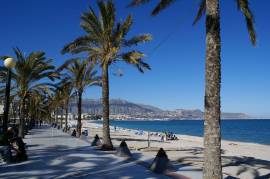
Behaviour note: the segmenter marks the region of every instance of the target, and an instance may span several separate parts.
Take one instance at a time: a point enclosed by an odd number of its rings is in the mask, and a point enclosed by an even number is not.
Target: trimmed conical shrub
[[[130,158],[132,155],[125,141],[126,140],[122,140],[122,142],[120,144],[119,148],[117,148],[117,153],[116,154],[117,156]]]
[[[152,163],[150,167],[150,170],[154,171],[153,172],[161,174],[168,169],[169,164],[169,160],[167,155],[165,151],[162,149],[164,148],[160,148],[160,149],[157,154],[156,157]]]

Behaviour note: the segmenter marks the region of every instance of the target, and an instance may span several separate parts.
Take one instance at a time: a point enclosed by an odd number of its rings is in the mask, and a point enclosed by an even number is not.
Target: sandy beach
[[[119,146],[122,139],[125,139],[130,149],[137,152],[140,152],[142,156],[153,158],[161,147],[165,150],[175,169],[181,174],[187,175],[189,172],[185,170],[181,171],[181,168],[185,167],[189,167],[194,171],[201,172],[203,163],[203,137],[198,137],[183,135],[176,135],[180,140],[161,142],[161,136],[150,135],[150,148],[148,148],[148,132],[144,131],[142,135],[136,134],[137,130],[126,129],[117,127],[115,131],[113,127],[111,130],[111,136],[114,146]],[[223,175],[224,178],[229,177],[234,177],[238,178],[251,179],[259,177],[264,178],[270,178],[270,146],[257,144],[222,140],[222,153]],[[89,122],[83,121],[83,127],[88,129],[89,133],[87,140],[92,140],[97,133],[102,138],[102,125]]]

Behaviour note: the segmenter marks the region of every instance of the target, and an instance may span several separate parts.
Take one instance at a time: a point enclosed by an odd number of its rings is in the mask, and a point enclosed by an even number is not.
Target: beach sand
[[[118,147],[122,139],[125,139],[129,147],[132,151],[130,152],[139,152],[143,158],[154,158],[161,146],[166,152],[174,168],[179,173],[191,177],[198,176],[202,176],[203,154],[203,138],[199,137],[183,135],[177,135],[180,140],[161,142],[161,137],[152,135],[150,138],[150,148],[148,148],[148,132],[144,132],[143,136],[136,134],[136,130],[126,129],[117,127],[116,131],[111,127],[111,136],[114,147]],[[223,178],[230,177],[228,176],[246,179],[252,179],[260,176],[263,178],[270,178],[270,146],[251,143],[228,141],[222,140],[222,154]],[[83,121],[83,127],[88,129],[89,133],[87,140],[92,141],[94,136],[97,134],[102,138],[102,130],[101,125],[90,122]],[[198,173],[192,176],[192,172]]]

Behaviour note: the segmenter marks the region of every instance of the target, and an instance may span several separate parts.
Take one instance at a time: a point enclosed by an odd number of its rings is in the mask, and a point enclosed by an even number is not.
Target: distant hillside
[[[158,108],[147,105],[136,104],[134,103],[123,100],[117,99],[114,99],[110,100],[110,114],[124,114],[129,115],[136,114],[151,113],[158,112],[162,112],[162,110]],[[83,113],[98,114],[102,114],[102,104],[101,100],[96,100],[84,99],[82,102],[82,111]],[[77,112],[77,104],[74,102],[72,102],[71,105],[71,112]]]
[[[177,109],[172,111],[164,110],[158,108],[153,106],[133,103],[125,100],[117,99],[111,99],[110,102],[110,115],[124,115],[129,116],[130,119],[142,118],[147,119],[156,119],[154,118],[163,119],[203,119],[204,114],[202,110],[197,109],[193,110],[185,109]],[[84,99],[82,102],[82,113],[97,114],[102,114],[102,105],[101,100]],[[225,119],[245,119],[250,118],[248,115],[241,113],[222,113],[222,118]],[[70,105],[70,109],[72,113],[77,113],[77,104],[73,101]]]

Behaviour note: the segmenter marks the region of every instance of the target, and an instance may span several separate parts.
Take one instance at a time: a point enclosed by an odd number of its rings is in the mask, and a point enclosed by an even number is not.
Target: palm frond
[[[157,15],[160,11],[166,8],[174,2],[176,1],[174,0],[160,0],[160,1],[157,6],[156,6],[152,12],[153,17],[154,16]]]
[[[201,18],[205,13],[206,11],[206,0],[201,0],[200,4],[199,9],[195,18],[193,22],[193,25],[195,25]]]
[[[102,35],[103,29],[102,25],[99,20],[99,19],[96,15],[94,11],[90,6],[89,8],[89,12],[86,12],[81,15],[81,21],[82,19],[81,26],[84,30],[90,34],[92,34],[98,37],[98,36]]]
[[[139,35],[132,38],[128,40],[126,40],[123,42],[124,46],[128,46],[129,47],[134,45],[138,45],[140,43],[150,41],[152,40],[152,36],[149,34],[142,34],[144,35]]]
[[[249,33],[250,39],[253,45],[256,45],[256,34],[254,26],[254,18],[252,12],[249,7],[249,1],[247,0],[236,0],[238,9],[239,10],[242,12],[245,18],[247,27]]]
[[[133,19],[131,15],[129,15],[126,19],[123,24],[119,26],[119,32],[118,36],[119,34],[121,38],[125,37],[128,32],[129,32],[130,28],[131,27],[133,23]]]
[[[152,0],[134,0],[127,6],[130,7],[136,6],[140,5],[145,4],[150,2]]]
[[[72,42],[64,46],[64,47],[61,51],[62,54],[69,53],[75,54],[77,53],[81,53],[79,52],[74,51],[79,47],[84,46],[88,46],[90,42],[91,43],[94,43],[95,41],[95,39],[90,36],[84,36],[80,37],[76,39]]]
[[[122,54],[122,59],[127,63],[135,66],[139,71],[143,73],[146,70],[151,70],[150,65],[144,62],[143,63],[142,57],[145,55],[141,52],[137,51],[132,51],[130,52],[129,52]]]
[[[97,71],[95,70],[95,66],[93,63],[89,63],[89,61],[84,60],[80,60],[76,59],[78,60],[72,60],[65,64],[63,67],[66,73],[66,78],[68,78],[70,80],[67,82],[72,83],[73,87],[78,91],[78,90],[83,91],[86,87],[90,86],[95,85],[95,81],[101,78],[97,75]]]
[[[110,34],[112,29],[113,29],[115,18],[115,9],[114,5],[111,0],[109,0],[106,4],[106,2],[99,0],[101,1],[98,1],[99,10],[101,14],[102,25],[103,29],[106,33]]]
[[[82,59],[78,57],[76,58],[72,58],[68,60],[67,60],[59,67],[58,67],[56,71],[59,72],[63,70],[68,66],[76,61],[80,60]]]

